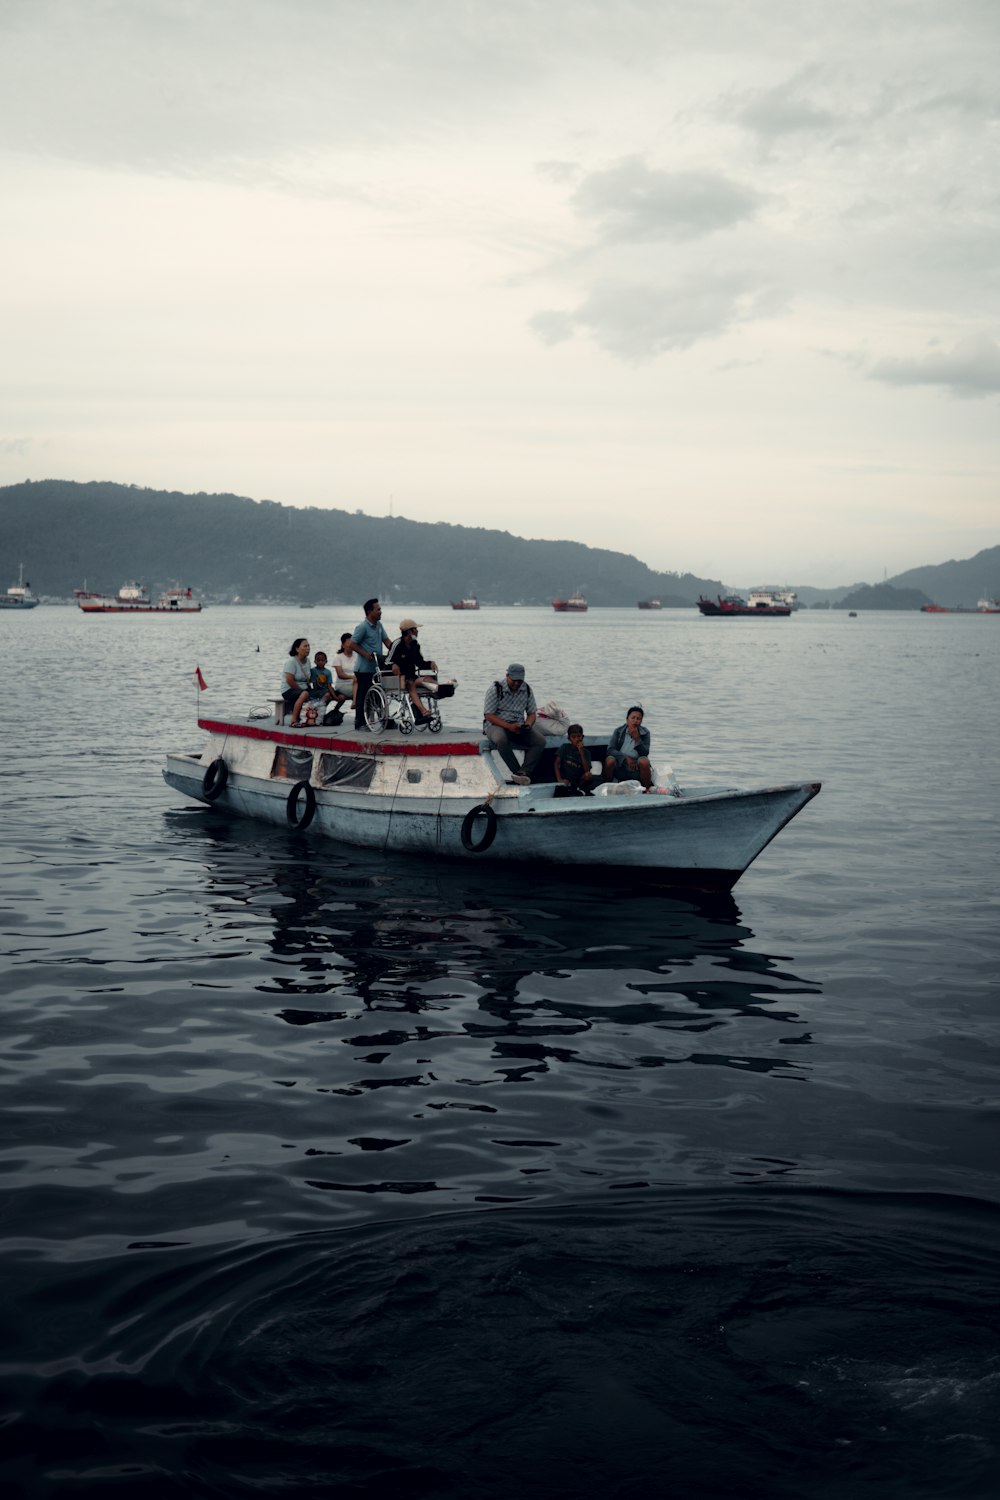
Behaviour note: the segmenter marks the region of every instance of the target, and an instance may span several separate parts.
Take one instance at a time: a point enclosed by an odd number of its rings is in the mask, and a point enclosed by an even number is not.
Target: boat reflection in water
[[[168,815],[185,837],[213,844],[221,859],[212,881],[215,908],[230,933],[233,914],[244,906],[270,909],[269,955],[255,988],[285,1003],[276,1014],[290,1026],[331,1026],[334,1030],[366,1010],[434,1018],[432,1032],[405,1020],[379,1037],[379,1046],[402,1047],[421,1039],[423,1066],[412,1080],[450,1097],[499,1078],[513,1061],[498,1039],[531,1038],[532,1046],[515,1054],[533,1072],[549,1072],[545,1059],[553,1037],[563,1065],[576,1057],[565,1041],[589,1032],[588,1053],[604,1026],[629,1031],[629,1049],[642,1034],[643,1071],[671,1062],[715,1061],[726,1067],[738,1051],[740,1068],[763,1071],[801,1069],[802,1050],[739,1047],[720,1052],[662,1047],[663,1032],[701,1034],[724,1028],[735,1018],[801,1023],[793,998],[818,993],[818,987],[789,973],[786,962],[752,950],[753,936],[731,895],[626,890],[619,894],[584,878],[527,885],[523,873],[426,864],[415,887],[411,860],[353,849],[338,857],[292,833],[281,835],[193,809]],[[431,1043],[434,1036],[462,1037],[475,1048],[463,1051],[462,1079]],[[338,1080],[353,1091],[357,1079]]]

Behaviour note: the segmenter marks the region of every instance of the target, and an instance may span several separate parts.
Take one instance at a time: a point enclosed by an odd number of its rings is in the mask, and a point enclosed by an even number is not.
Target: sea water
[[[484,688],[516,659],[536,692],[598,732],[642,702],[657,758],[684,781],[760,785],[821,779],[825,789],[761,855],[729,897],[707,898],[467,863],[453,866],[344,848],[315,834],[261,826],[182,799],[161,781],[164,752],[200,748],[197,712],[247,712],[273,698],[294,637],[332,654],[356,610],[216,608],[194,617],[87,617],[67,607],[1,617],[3,850],[0,878],[3,1014],[0,1475],[12,1495],[161,1497],[280,1495],[893,1497],[994,1495],[1000,1486],[1000,1387],[997,1148],[1000,973],[1000,617],[801,611],[788,620],[703,620],[694,612],[398,609],[420,620],[422,649],[460,682],[445,722],[479,727]]]

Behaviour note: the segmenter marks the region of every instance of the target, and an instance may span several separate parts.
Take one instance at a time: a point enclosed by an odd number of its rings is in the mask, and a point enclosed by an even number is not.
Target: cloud
[[[730,97],[720,112],[735,120],[764,141],[772,141],[782,137],[810,132],[828,131],[840,123],[838,115],[803,97],[802,92],[806,80],[801,76],[774,87],[744,92]],[[814,90],[815,84],[811,80],[809,87]]]
[[[540,177],[555,183],[563,183],[573,181],[580,176],[580,168],[578,163],[572,161],[558,160],[547,160],[536,163],[535,170]]]
[[[588,333],[601,348],[619,358],[636,362],[652,359],[668,351],[685,349],[701,341],[719,336],[732,327],[773,311],[773,291],[764,285],[752,286],[734,276],[703,275],[686,277],[669,286],[607,280],[595,287],[585,301],[571,311],[544,310],[530,320],[530,325],[543,341],[550,344],[561,343],[577,332]]]
[[[581,216],[597,221],[602,238],[612,241],[686,240],[706,235],[752,218],[766,200],[763,195],[716,172],[669,172],[651,169],[639,156],[628,156],[606,169],[587,174],[574,193],[571,202]]]
[[[1000,343],[986,334],[973,334],[958,340],[950,351],[933,351],[920,358],[882,359],[870,369],[870,377],[887,384],[900,386],[925,385],[941,387],[958,399],[981,399],[1000,393]]]

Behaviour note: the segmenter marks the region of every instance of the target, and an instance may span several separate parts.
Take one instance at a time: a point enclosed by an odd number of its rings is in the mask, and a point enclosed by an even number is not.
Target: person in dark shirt
[[[566,741],[560,745],[556,754],[554,767],[557,786],[565,789],[557,792],[556,796],[579,795],[591,795],[596,780],[591,769],[591,758],[584,745],[584,732],[581,724],[573,723],[568,726]]]
[[[386,662],[402,679],[411,702],[417,726],[428,724],[433,716],[424,711],[420,698],[420,690],[434,685],[422,673],[429,671],[436,674],[438,669],[435,661],[423,658],[418,641],[419,625],[408,617],[400,622],[400,635],[389,654]]]

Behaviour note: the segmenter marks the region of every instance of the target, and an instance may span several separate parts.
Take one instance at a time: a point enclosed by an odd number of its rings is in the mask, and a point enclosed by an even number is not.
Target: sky
[[[41,478],[104,480],[478,526],[615,548],[661,569],[739,582],[838,585],[971,555],[1000,543],[1000,2],[990,0],[462,0],[0,0],[0,485]]]

